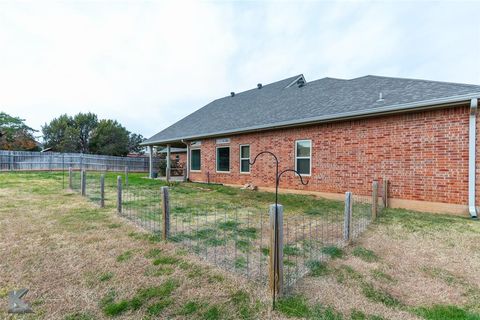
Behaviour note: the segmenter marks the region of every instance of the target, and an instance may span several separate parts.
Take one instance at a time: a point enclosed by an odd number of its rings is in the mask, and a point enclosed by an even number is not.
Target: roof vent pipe
[[[235,92],[231,92],[230,94],[232,98],[233,97],[235,96]]]
[[[257,86],[258,89],[261,89],[262,88],[262,84],[260,83],[258,83]]]
[[[381,91],[379,94],[379,100],[378,98],[377,102],[384,102],[383,95]]]
[[[475,189],[476,181],[476,121],[478,106],[478,100],[478,98],[471,99],[470,109],[469,124],[469,158],[468,162],[469,166],[468,177],[468,204],[470,216],[474,219],[478,218],[477,214],[476,205],[476,193]]]

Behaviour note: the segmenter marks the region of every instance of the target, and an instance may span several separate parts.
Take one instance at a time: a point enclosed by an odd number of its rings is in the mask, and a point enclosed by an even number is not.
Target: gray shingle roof
[[[465,84],[375,76],[370,75],[348,80],[329,78],[324,78],[307,83],[300,88],[297,84],[286,87],[300,77],[299,75],[257,88],[215,100],[210,103],[148,139],[144,144],[161,143],[241,132],[265,129],[282,126],[335,119],[349,116],[376,113],[391,110],[402,110],[422,105],[437,104],[448,101],[452,98],[461,96],[465,101],[471,96],[480,97],[480,86]],[[378,102],[380,91],[384,100]]]

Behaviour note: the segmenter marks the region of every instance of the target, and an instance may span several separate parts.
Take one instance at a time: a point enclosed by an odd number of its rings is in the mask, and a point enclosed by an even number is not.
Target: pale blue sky
[[[324,77],[353,78],[369,74],[480,84],[480,1],[459,2],[403,1],[348,2],[314,1],[250,2],[122,1],[38,1],[27,2],[0,1],[0,110],[26,119],[28,124],[37,129],[44,123],[61,114],[92,111],[103,117],[117,119],[130,130],[149,137],[214,99],[254,87],[260,82],[264,84],[302,73],[308,81]]]

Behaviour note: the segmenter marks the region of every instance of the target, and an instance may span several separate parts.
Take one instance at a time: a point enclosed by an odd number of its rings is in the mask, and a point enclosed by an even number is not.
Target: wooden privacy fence
[[[371,222],[381,215],[388,202],[387,196],[388,180],[373,181],[370,194],[360,196],[347,191],[342,209],[326,209],[314,215],[300,214],[290,214],[280,204],[276,210],[273,204],[268,210],[218,205],[210,206],[199,198],[181,198],[182,189],[177,190],[173,187],[154,187],[149,189],[126,185],[122,175],[106,184],[104,175],[100,176],[83,171],[77,172],[71,170],[69,180],[74,189],[92,199],[88,190],[94,190],[101,198],[92,197],[101,205],[105,205],[107,189],[111,192],[111,205],[115,205],[119,216],[126,218],[150,231],[157,237],[185,247],[214,265],[239,274],[268,288],[273,299],[289,292],[297,282],[317,266],[332,257],[332,253],[358,238]]]
[[[135,157],[123,157],[75,153],[39,152],[17,151],[10,151],[0,150],[0,171],[50,171],[66,170],[71,167],[74,170],[80,170],[82,169],[94,171],[122,171],[126,168],[132,172],[149,172],[149,160],[147,156]],[[160,162],[165,161],[154,157],[154,168],[158,167]]]

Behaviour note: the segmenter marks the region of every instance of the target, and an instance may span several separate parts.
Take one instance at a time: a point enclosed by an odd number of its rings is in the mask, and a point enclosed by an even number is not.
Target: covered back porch
[[[189,172],[189,155],[188,144],[179,141],[167,144],[151,144],[147,145],[149,158],[149,178],[155,178],[170,182],[180,182],[188,180]],[[155,161],[157,157],[159,161]]]

